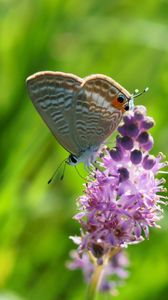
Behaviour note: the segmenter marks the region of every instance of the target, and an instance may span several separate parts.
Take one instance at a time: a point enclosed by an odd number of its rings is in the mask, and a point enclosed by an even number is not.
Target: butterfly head
[[[78,164],[79,162],[79,160],[77,156],[73,154],[70,154],[66,161],[67,164],[74,166]]]
[[[75,166],[79,163],[83,162],[86,168],[87,167],[88,167],[95,162],[97,154],[97,153],[101,147],[101,145],[92,145],[85,149],[84,149],[77,155],[71,153],[68,158],[67,157],[66,163],[70,165]]]

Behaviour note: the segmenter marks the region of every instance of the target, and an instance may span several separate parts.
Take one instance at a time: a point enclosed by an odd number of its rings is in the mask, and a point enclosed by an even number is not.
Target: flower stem
[[[92,278],[88,287],[86,298],[86,300],[95,300],[96,298],[97,290],[99,285],[101,281],[102,276],[103,274],[104,264],[102,265],[98,265],[95,269],[94,274],[93,272]]]
[[[88,288],[86,296],[86,300],[96,300],[97,291],[98,291],[101,281],[103,276],[104,270],[109,261],[109,259],[113,259],[111,258],[118,253],[121,249],[122,248],[118,247],[109,252],[105,255],[104,256],[104,260],[103,264],[99,265],[96,264],[94,273],[93,274],[90,282]]]

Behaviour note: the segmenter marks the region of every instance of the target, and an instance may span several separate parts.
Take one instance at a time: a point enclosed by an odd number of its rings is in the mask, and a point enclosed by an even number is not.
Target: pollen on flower
[[[167,167],[167,162],[164,161],[165,157],[160,152],[156,157],[149,152],[153,148],[154,140],[148,130],[153,127],[155,123],[153,119],[147,116],[146,108],[142,106],[136,106],[133,111],[130,111],[124,115],[123,122],[118,129],[119,134],[116,139],[116,147],[112,149],[104,148],[97,163],[98,169],[93,169],[89,176],[85,186],[84,195],[77,200],[78,204],[79,212],[76,216],[77,221],[80,223],[82,232],[78,246],[78,253],[83,260],[88,259],[88,253],[92,253],[92,256],[97,263],[100,263],[108,253],[114,249],[121,249],[126,247],[130,244],[142,242],[145,238],[149,239],[149,229],[152,227],[158,227],[158,221],[163,217],[163,211],[160,205],[165,203],[162,201],[167,198],[159,193],[165,191],[165,180],[158,179],[157,175],[162,172],[162,168]]]

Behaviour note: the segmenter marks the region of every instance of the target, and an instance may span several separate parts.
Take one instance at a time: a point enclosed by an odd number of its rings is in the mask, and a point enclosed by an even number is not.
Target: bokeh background
[[[72,218],[76,211],[75,200],[82,192],[83,181],[72,167],[68,167],[63,182],[55,180],[51,185],[47,185],[48,180],[58,165],[67,155],[66,151],[61,148],[42,121],[28,98],[25,83],[26,77],[38,71],[47,70],[70,72],[83,77],[95,73],[101,73],[111,76],[131,92],[137,88],[141,90],[147,86],[151,87],[149,93],[136,99],[137,104],[142,104],[147,107],[149,115],[156,119],[156,127],[151,131],[155,139],[154,155],[158,152],[168,153],[168,0],[143,0],[139,1],[113,0],[85,0],[81,1],[73,0],[0,0],[0,123],[1,127],[0,148],[0,267],[0,300],[69,300],[84,299],[85,291],[85,285],[80,271],[68,271],[65,266],[68,256],[69,250],[75,247],[68,237],[79,233],[79,226]],[[128,248],[128,253],[131,261],[130,276],[124,287],[120,288],[119,300],[167,299],[168,289],[168,214],[165,208],[165,217],[161,222],[162,230],[151,230],[150,240]],[[107,295],[101,295],[99,299],[112,299]],[[82,165],[79,171],[84,174]]]

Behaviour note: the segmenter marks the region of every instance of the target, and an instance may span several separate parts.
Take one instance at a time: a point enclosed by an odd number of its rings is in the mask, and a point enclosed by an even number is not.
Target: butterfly
[[[115,130],[118,126],[124,113],[133,107],[134,94],[132,95],[116,81],[109,77],[101,74],[91,75],[83,79],[75,75],[67,73],[59,72],[46,71],[36,73],[27,78],[27,86],[29,95],[35,107],[44,121],[58,141],[70,154],[66,162],[71,165],[75,165],[82,161],[87,167],[96,160],[97,153],[106,140]]]

